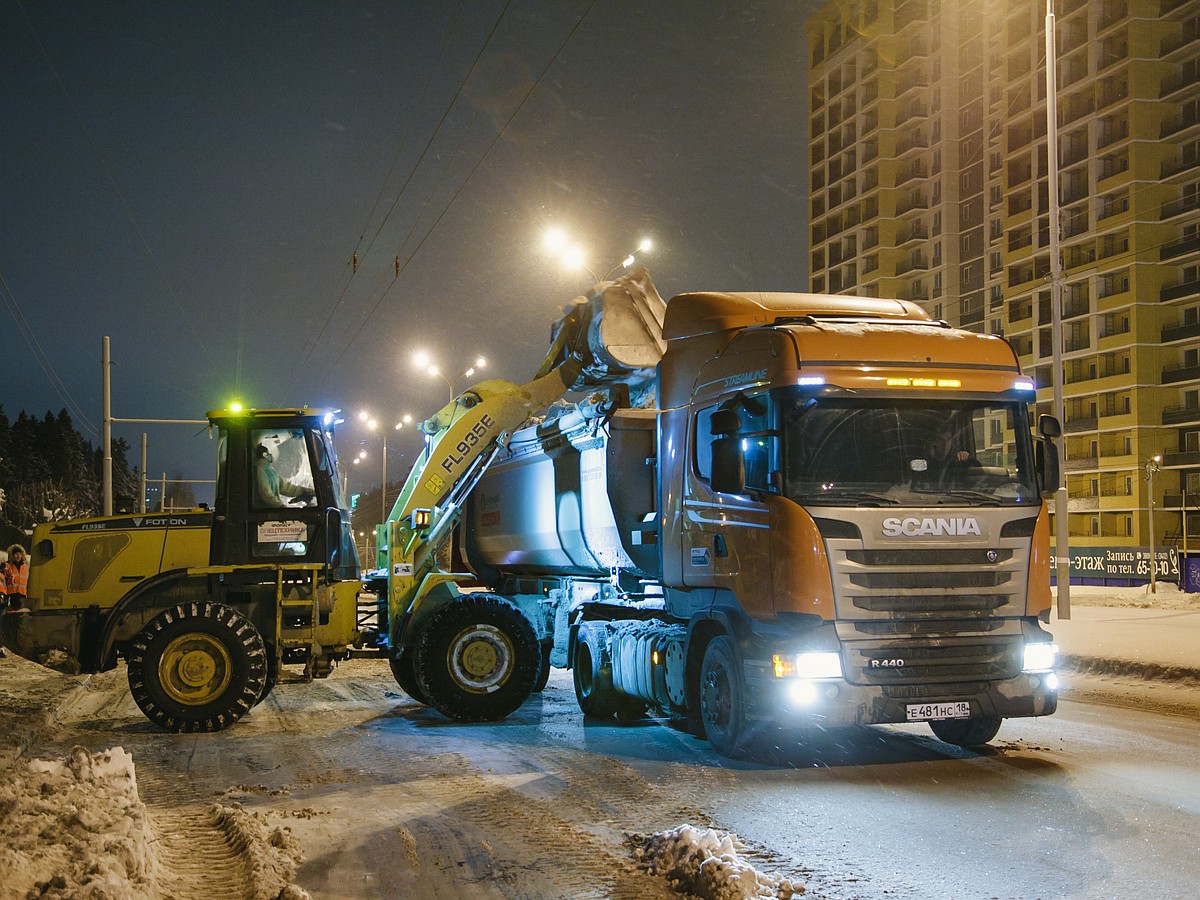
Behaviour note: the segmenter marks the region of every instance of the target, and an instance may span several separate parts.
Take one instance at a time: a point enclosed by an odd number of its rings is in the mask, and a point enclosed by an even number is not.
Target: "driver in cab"
[[[309,505],[314,498],[313,487],[295,483],[281,476],[274,468],[274,459],[269,449],[260,442],[255,448],[256,466],[256,497],[259,506],[276,508],[298,505]],[[302,502],[290,503],[284,498],[292,498]]]

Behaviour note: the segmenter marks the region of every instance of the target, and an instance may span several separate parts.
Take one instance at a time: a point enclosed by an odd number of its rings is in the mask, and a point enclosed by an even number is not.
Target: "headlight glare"
[[[1058,649],[1058,645],[1049,642],[1025,643],[1023,672],[1049,672],[1053,670]]]

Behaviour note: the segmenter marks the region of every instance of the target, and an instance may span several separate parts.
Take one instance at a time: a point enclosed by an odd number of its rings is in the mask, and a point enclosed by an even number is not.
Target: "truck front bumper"
[[[1023,673],[1008,679],[989,682],[887,686],[853,684],[843,679],[823,679],[775,678],[761,666],[746,664],[745,679],[751,717],[772,721],[784,727],[821,728],[875,724],[892,724],[927,721],[938,718],[962,718],[962,712],[969,712],[969,718],[989,717],[1012,718],[1050,715],[1056,711],[1058,697],[1057,679],[1052,672]]]

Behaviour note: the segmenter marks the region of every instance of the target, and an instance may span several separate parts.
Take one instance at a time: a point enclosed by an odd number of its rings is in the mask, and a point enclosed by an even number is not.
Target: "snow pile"
[[[118,746],[95,755],[78,746],[62,761],[31,760],[0,783],[0,900],[33,896],[48,898],[152,898],[158,896],[158,864],[153,848],[153,834],[145,808],[138,796],[131,755]]]
[[[707,900],[748,900],[752,898],[776,898],[783,900],[804,892],[804,882],[793,882],[776,875],[760,872],[740,858],[737,851],[744,846],[734,834],[684,824],[668,831],[633,839],[636,843],[634,854],[640,865],[652,874],[665,877],[675,890]]]
[[[310,895],[291,881],[303,856],[299,843],[289,827],[271,827],[263,815],[245,810],[241,804],[236,802],[231,806],[216,804],[212,810],[218,827],[225,833],[232,846],[237,847],[246,857],[256,900],[309,900]]]

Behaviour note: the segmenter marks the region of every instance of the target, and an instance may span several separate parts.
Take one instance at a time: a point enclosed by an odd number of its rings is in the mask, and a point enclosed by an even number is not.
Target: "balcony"
[[[1163,453],[1162,467],[1190,467],[1200,465],[1200,452],[1194,451],[1189,452]]]
[[[1200,336],[1200,323],[1194,323],[1182,325],[1164,327],[1161,332],[1161,342],[1164,344],[1195,337]]]
[[[1190,235],[1162,245],[1160,252],[1160,260],[1166,260],[1192,253],[1200,250],[1200,235]]]
[[[1165,385],[1200,379],[1200,365],[1191,365],[1187,366],[1180,365],[1176,366],[1163,366],[1161,383]]]
[[[1173,285],[1165,286],[1161,289],[1160,296],[1160,301],[1167,301],[1179,299],[1194,294],[1200,293],[1200,280],[1193,280]]]
[[[910,257],[903,261],[897,266],[896,275],[903,275],[916,270],[929,270],[929,264],[927,258],[922,253],[913,253]]]
[[[1097,430],[1098,426],[1098,417],[1082,417],[1076,418],[1068,417],[1067,421],[1064,427],[1065,432],[1070,433],[1077,433]]]
[[[1160,135],[1161,138],[1166,138],[1189,127],[1197,125],[1200,120],[1200,115],[1195,108],[1185,111],[1179,115],[1164,121],[1161,126]]]
[[[1160,173],[1162,178],[1165,179],[1200,166],[1200,153],[1192,152],[1185,152],[1175,159],[1167,160],[1162,163]]]
[[[1173,407],[1165,408],[1162,412],[1162,422],[1163,426],[1177,425],[1194,422],[1200,422],[1200,406],[1194,407]]]
[[[1160,221],[1165,221],[1178,215],[1195,210],[1200,207],[1200,194],[1193,194],[1171,202],[1165,203],[1160,207]]]

